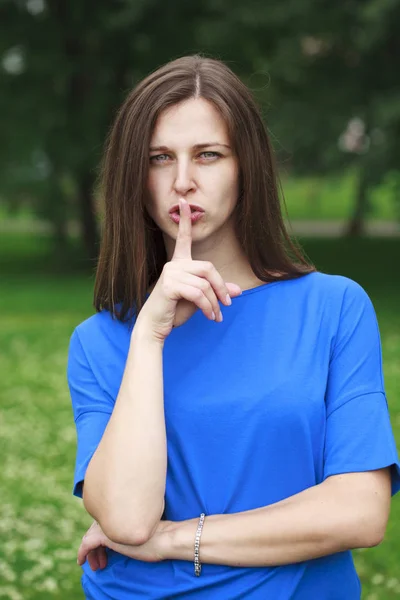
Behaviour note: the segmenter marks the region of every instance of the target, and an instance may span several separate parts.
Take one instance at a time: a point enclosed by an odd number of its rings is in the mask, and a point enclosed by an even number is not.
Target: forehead
[[[211,139],[218,142],[228,144],[229,142],[228,130],[224,120],[213,104],[201,98],[197,99],[191,99],[169,108],[162,112],[157,121],[152,134],[151,145],[164,145],[169,147],[176,146],[189,146],[194,145],[200,141]]]

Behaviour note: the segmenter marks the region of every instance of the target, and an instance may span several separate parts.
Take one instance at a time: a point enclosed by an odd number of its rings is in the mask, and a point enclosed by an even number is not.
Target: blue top
[[[167,337],[163,350],[164,398],[168,453],[168,463],[165,498],[166,519],[176,521],[207,515],[240,512],[272,504],[319,483],[334,474],[378,469],[392,465],[392,494],[400,490],[400,468],[386,400],[382,370],[380,337],[373,305],[362,287],[349,278],[316,272],[294,280],[275,282],[247,290],[227,307],[221,304],[224,320],[221,324],[209,321],[200,310]],[[298,600],[320,599],[351,600],[360,599],[360,583],[349,551],[295,564],[273,567],[241,568],[203,563],[200,578],[194,575],[193,562],[174,560],[151,563],[133,560],[110,550],[106,569],[93,571],[84,563],[82,582],[87,598],[103,600],[191,598],[195,599]],[[90,316],[74,330],[70,343],[68,376],[78,440],[73,494],[80,496],[86,468],[103,434],[119,390],[130,341],[130,331],[126,324],[112,320],[108,311]]]

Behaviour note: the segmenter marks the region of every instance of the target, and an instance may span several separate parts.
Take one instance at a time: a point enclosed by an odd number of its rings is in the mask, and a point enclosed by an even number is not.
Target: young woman
[[[148,76],[130,93],[121,108],[107,140],[102,183],[105,201],[105,221],[95,287],[96,314],[77,326],[70,340],[68,378],[78,438],[74,490],[94,520],[79,549],[77,562],[83,566],[82,584],[87,599],[102,600],[194,598],[198,599],[353,600],[360,598],[360,586],[350,549],[378,545],[384,537],[392,495],[400,489],[400,469],[384,390],[379,332],[373,306],[365,291],[349,278],[317,272],[285,232],[271,147],[258,109],[248,90],[226,65],[219,61],[190,55],[171,62]]]

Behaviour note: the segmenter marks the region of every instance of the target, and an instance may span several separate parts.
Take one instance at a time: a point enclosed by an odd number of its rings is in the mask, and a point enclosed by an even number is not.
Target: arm
[[[142,544],[152,533],[163,513],[167,463],[166,437],[163,402],[163,381],[162,360],[163,344],[146,333],[138,321],[133,330],[125,369],[115,406],[102,438],[87,468],[83,493],[84,506],[90,515],[99,522],[106,535],[115,541],[128,537],[131,544]]]
[[[237,567],[277,566],[308,560],[354,548],[378,545],[383,538],[389,514],[391,485],[390,470],[385,468],[379,470],[332,476],[319,484],[272,505],[239,513],[207,516],[201,537],[200,558],[202,563],[220,564]],[[102,568],[108,563],[103,548],[107,547],[119,553],[137,560],[156,562],[169,559],[192,561],[194,557],[194,541],[198,522],[197,518],[178,522],[160,521],[152,537],[143,544],[117,543],[106,536],[97,523],[93,524],[83,539],[78,552],[78,564],[83,564],[87,557],[93,569]]]
[[[272,505],[240,513],[206,516],[201,537],[200,550],[200,562],[240,567],[274,566],[299,562],[354,548],[378,545],[383,539],[390,508],[391,485],[389,468],[373,471],[332,476],[322,483]],[[164,559],[193,560],[195,535],[198,522],[197,518],[175,523],[175,528],[165,536],[163,552]]]

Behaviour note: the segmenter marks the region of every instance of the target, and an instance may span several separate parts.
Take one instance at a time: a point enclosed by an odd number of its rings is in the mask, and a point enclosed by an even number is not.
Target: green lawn
[[[93,276],[54,266],[54,261],[47,258],[47,241],[4,235],[0,239],[0,327],[1,427],[2,453],[5,458],[0,477],[0,528],[2,543],[0,547],[0,597],[12,600],[74,600],[83,597],[80,588],[80,570],[76,565],[75,559],[80,540],[91,520],[85,513],[80,502],[71,496],[75,451],[75,431],[65,373],[69,336],[76,325],[92,313],[91,305]],[[396,440],[400,442],[400,286],[398,274],[400,259],[400,243],[395,240],[305,240],[303,245],[320,270],[347,275],[357,280],[369,293],[376,307],[382,338],[386,386]],[[397,598],[400,593],[399,561],[400,557],[400,498],[396,497],[393,503],[386,539],[379,547],[355,552],[355,560],[363,583],[365,599],[374,600]]]
[[[357,183],[357,173],[349,170],[340,177],[335,175],[320,177],[315,176],[301,177],[286,177],[282,174],[282,185],[289,214],[291,220],[313,220],[348,219],[352,213],[356,195]],[[371,191],[371,208],[368,218],[382,220],[396,220],[396,210],[398,203],[394,202],[392,189],[389,180]]]

